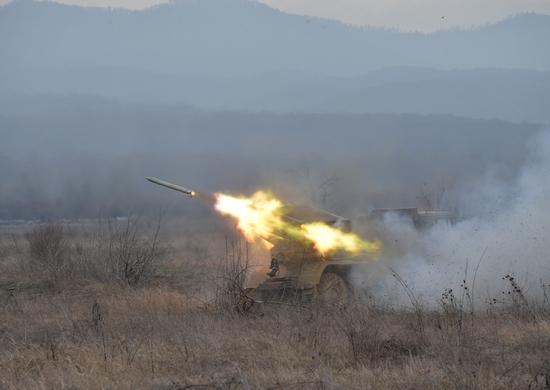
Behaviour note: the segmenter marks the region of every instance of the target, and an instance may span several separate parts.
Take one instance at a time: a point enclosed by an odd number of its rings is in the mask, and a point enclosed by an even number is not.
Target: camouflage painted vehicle
[[[354,255],[344,250],[333,251],[326,254],[319,252],[310,241],[293,237],[288,237],[283,233],[275,233],[263,238],[274,246],[270,250],[271,259],[269,269],[263,281],[257,286],[247,288],[246,292],[259,301],[266,301],[286,299],[305,302],[317,299],[326,300],[347,300],[351,295],[349,276],[353,266],[370,263],[377,260],[381,250],[358,255]],[[373,210],[369,215],[360,217],[357,221],[363,236],[370,239],[378,239],[384,233],[376,229],[376,224],[384,219],[386,213],[391,212],[410,218],[416,229],[424,229],[437,224],[451,225],[455,220],[454,214],[446,212],[422,212],[415,208],[393,209]],[[288,203],[283,206],[281,215],[285,222],[299,226],[313,222],[322,223],[345,232],[351,232],[351,220],[311,207]],[[151,182],[186,194],[192,197],[197,195],[195,191],[153,178],[146,178]]]
[[[325,257],[312,247],[295,240],[271,238],[265,238],[274,245],[271,249],[271,262],[270,271],[265,280],[253,289],[254,297],[259,300],[290,299],[302,301],[309,301],[313,299],[331,300],[338,299],[344,301],[348,299],[352,292],[349,281],[351,267],[376,261],[381,253],[372,253],[365,255],[354,256],[344,251],[337,251]],[[382,221],[385,215],[390,212],[410,220],[415,228],[420,231],[430,228],[437,225],[450,226],[456,222],[455,214],[448,212],[420,211],[416,208],[405,208],[403,209],[380,209],[374,210],[368,215],[359,217],[357,221],[358,231],[362,237],[370,239],[382,239],[382,248],[386,248],[390,253],[392,249],[383,236],[389,234],[377,228],[377,223]],[[287,210],[283,215],[288,220],[299,225],[303,223],[322,222],[346,232],[351,232],[351,221],[333,214],[307,206],[288,205]]]
[[[275,245],[270,249],[271,257],[270,271],[264,281],[254,288],[249,289],[257,300],[264,301],[282,299],[288,299],[302,301],[310,301],[317,298],[331,300],[347,300],[351,293],[348,281],[348,275],[352,266],[367,263],[377,259],[379,253],[372,253],[361,255],[353,255],[343,250],[332,252],[326,256],[321,254],[310,242],[276,236],[263,238]],[[305,223],[320,222],[346,232],[351,232],[351,221],[331,213],[310,207],[287,204],[282,217],[288,221],[299,226]]]

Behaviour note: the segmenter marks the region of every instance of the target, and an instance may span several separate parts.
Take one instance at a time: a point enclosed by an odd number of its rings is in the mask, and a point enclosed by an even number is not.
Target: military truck
[[[302,301],[310,301],[314,299],[346,301],[350,296],[351,292],[347,281],[349,272],[353,265],[368,263],[377,260],[379,252],[371,252],[367,254],[353,255],[343,250],[338,250],[324,255],[314,248],[311,242],[294,238],[272,236],[263,238],[274,245],[270,250],[271,258],[270,269],[265,280],[256,287],[249,289],[256,299],[264,301],[283,299],[288,299]],[[282,217],[288,221],[299,226],[305,223],[320,222],[344,232],[351,232],[351,220],[312,207],[295,205],[290,203],[285,205]]]
[[[283,233],[274,233],[261,237],[273,245],[270,251],[271,258],[269,269],[263,281],[258,286],[248,287],[245,291],[259,301],[288,300],[305,302],[314,300],[345,301],[351,296],[351,289],[348,281],[348,277],[353,266],[370,263],[377,260],[381,251],[373,251],[356,255],[340,249],[323,255],[316,249],[311,241],[294,237],[288,237]],[[425,229],[437,224],[454,224],[454,217],[452,213],[442,212],[422,212],[415,208],[406,209],[387,209],[373,210],[369,215],[358,218],[358,224],[363,232],[367,232],[371,239],[377,239],[376,235],[381,234],[376,228],[376,222],[380,222],[389,211],[410,218],[416,229]],[[298,226],[313,222],[322,223],[345,232],[351,232],[351,220],[311,207],[286,203],[281,211],[281,217],[288,223]],[[147,178],[149,181],[186,194],[192,197],[196,195],[195,191],[153,178]]]
[[[254,289],[254,295],[258,300],[295,299],[303,301],[318,299],[330,301],[338,300],[346,301],[352,293],[349,283],[350,272],[353,266],[369,263],[378,259],[381,252],[353,256],[345,251],[338,251],[326,256],[321,255],[315,248],[305,242],[289,239],[266,239],[275,245],[270,249],[271,257],[270,271],[267,278]],[[383,223],[385,215],[392,213],[406,219],[419,231],[425,230],[437,225],[449,227],[457,221],[455,216],[452,212],[420,211],[416,208],[404,208],[400,209],[374,209],[368,215],[357,217],[357,232],[361,232],[361,236],[371,240],[382,239],[382,250],[394,253],[389,238],[390,234],[379,229],[379,224]],[[321,222],[346,232],[351,232],[351,220],[311,207],[288,204],[283,215],[284,218],[300,225],[304,223]]]

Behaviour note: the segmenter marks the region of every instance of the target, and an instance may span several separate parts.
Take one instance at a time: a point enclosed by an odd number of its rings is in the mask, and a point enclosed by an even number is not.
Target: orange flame
[[[281,216],[279,213],[282,206],[281,202],[266,193],[259,191],[254,194],[251,198],[237,198],[222,194],[216,194],[216,200],[215,209],[225,215],[229,215],[235,217],[238,221],[238,227],[244,234],[251,241],[263,235],[269,235],[273,234],[275,230],[281,227],[283,223]]]
[[[302,225],[303,235],[314,243],[316,249],[324,254],[329,251],[340,249],[344,249],[349,252],[355,253],[366,252],[379,252],[381,247],[380,242],[376,241],[371,242],[362,239],[356,235],[351,233],[347,233],[322,223],[315,222]]]
[[[355,254],[362,253],[378,253],[382,247],[378,240],[372,242],[363,240],[355,234],[349,233],[320,222],[304,223],[299,227],[291,223],[283,217],[283,203],[267,192],[259,191],[249,198],[238,198],[219,193],[215,194],[216,200],[215,208],[222,214],[231,216],[237,219],[238,227],[249,241],[253,241],[259,238],[270,236],[274,234],[300,240],[309,240],[317,250],[324,254],[331,251],[342,249]]]

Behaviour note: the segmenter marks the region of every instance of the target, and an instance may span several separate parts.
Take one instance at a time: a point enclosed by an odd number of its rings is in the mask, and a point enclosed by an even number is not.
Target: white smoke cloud
[[[515,181],[498,181],[493,173],[488,173],[484,182],[460,195],[460,205],[470,217],[449,228],[437,226],[424,233],[417,232],[409,221],[387,213],[383,226],[390,231],[393,243],[390,253],[383,257],[378,264],[372,264],[356,272],[353,279],[355,284],[368,287],[367,291],[374,300],[382,304],[412,305],[407,289],[427,308],[437,308],[445,290],[451,289],[456,298],[464,291],[462,285],[467,287],[477,309],[485,307],[490,302],[497,305],[506,305],[515,295],[510,293],[512,285],[507,277],[513,277],[526,299],[541,303],[545,297],[543,286],[549,287],[550,280],[550,132],[546,131],[532,140],[530,154],[524,167]],[[406,289],[393,275],[394,271],[406,284]]]

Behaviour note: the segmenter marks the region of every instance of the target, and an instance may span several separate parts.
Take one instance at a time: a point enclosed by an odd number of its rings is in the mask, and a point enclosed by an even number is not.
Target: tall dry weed
[[[214,290],[213,307],[230,313],[243,314],[249,311],[254,304],[254,300],[247,294],[246,289],[252,266],[251,261],[253,256],[251,244],[245,239],[241,232],[236,231],[232,238],[226,235],[226,241],[225,256],[220,260]]]

